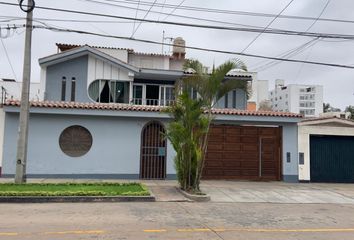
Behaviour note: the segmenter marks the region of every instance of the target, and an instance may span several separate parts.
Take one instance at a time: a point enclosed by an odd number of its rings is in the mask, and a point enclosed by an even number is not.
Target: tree
[[[331,108],[331,105],[328,103],[323,103],[323,112],[326,113],[324,112],[329,112]]]
[[[212,109],[218,101],[228,92],[235,89],[243,89],[249,98],[250,92],[246,81],[230,79],[224,79],[228,72],[233,69],[241,69],[247,71],[245,64],[238,60],[232,61],[228,61],[213,70],[211,74],[208,74],[203,71],[204,67],[198,60],[186,60],[185,69],[193,69],[193,74],[182,79],[176,84],[176,102],[171,106],[167,110],[173,118],[167,129],[167,136],[176,151],[175,164],[178,179],[181,189],[192,192],[200,192],[200,180],[202,176],[207,148],[210,125],[213,119]],[[192,95],[195,90],[198,94],[197,99]]]
[[[271,111],[273,110],[271,104],[269,100],[264,100],[259,103],[259,107],[258,109],[262,111]]]
[[[351,116],[350,115],[350,119],[354,120],[354,106],[350,105],[345,108],[345,112],[350,112]]]
[[[323,110],[324,114],[326,112],[341,112],[341,109],[340,108],[336,108],[330,105],[330,103],[323,103]]]

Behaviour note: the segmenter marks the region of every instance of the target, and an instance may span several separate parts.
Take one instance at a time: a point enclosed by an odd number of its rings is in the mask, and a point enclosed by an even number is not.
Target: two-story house
[[[27,177],[94,178],[105,178],[158,179],[175,178],[174,159],[175,153],[170,143],[163,134],[172,118],[162,110],[174,101],[174,83],[180,78],[191,73],[182,71],[186,53],[183,39],[177,37],[172,55],[139,53],[129,49],[57,44],[58,53],[39,59],[41,70],[41,101],[31,102],[27,170]],[[245,91],[234,89],[221,99],[213,111],[215,118],[210,134],[204,174],[205,179],[264,179],[294,181],[298,180],[297,135],[297,124],[301,115],[282,112],[245,111],[247,103]],[[3,108],[5,115],[3,152],[2,153],[2,172],[5,177],[14,176],[16,164],[16,145],[20,102],[15,100],[6,103]],[[232,79],[247,81],[251,84],[255,77],[255,73],[231,71],[225,80]]]

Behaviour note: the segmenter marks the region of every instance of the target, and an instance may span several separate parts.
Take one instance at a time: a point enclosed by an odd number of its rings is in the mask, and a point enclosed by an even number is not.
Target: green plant
[[[245,64],[238,60],[226,62],[215,69],[209,74],[203,71],[204,67],[198,60],[186,60],[185,69],[192,69],[193,73],[177,82],[176,87],[176,102],[171,106],[167,110],[174,119],[169,125],[167,131],[167,136],[171,142],[176,152],[175,165],[179,184],[182,189],[193,192],[200,192],[200,180],[202,175],[207,148],[209,127],[213,119],[212,109],[223,96],[230,91],[236,89],[244,89],[248,98],[250,94],[247,82],[241,80],[225,78],[229,71],[236,68],[244,70],[247,70]],[[198,92],[198,98],[193,98],[193,91]]]

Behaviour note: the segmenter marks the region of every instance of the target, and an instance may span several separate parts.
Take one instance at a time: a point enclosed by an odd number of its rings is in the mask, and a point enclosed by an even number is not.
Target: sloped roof
[[[128,53],[136,55],[144,55],[155,56],[159,56],[170,57],[170,55],[157,53],[149,53],[139,52],[135,52],[134,49],[126,48],[109,47],[101,46],[82,45],[74,44],[56,43],[56,46],[62,51],[66,51],[71,49],[80,47],[84,46],[88,46],[92,48],[101,49],[105,49],[120,50],[124,50],[128,51]]]
[[[73,109],[101,110],[124,111],[134,111],[157,112],[162,112],[167,108],[161,106],[133,105],[129,104],[107,103],[87,103],[71,102],[49,101],[32,101],[29,106],[36,108],[50,108]],[[265,111],[254,111],[231,109],[213,109],[212,114],[223,115],[253,116],[281,117],[292,118],[302,118],[302,115],[294,113],[281,112]],[[20,101],[16,100],[10,100],[5,103],[4,106],[9,106],[20,107]]]
[[[39,59],[39,64],[42,65],[51,65],[56,63],[61,62],[81,56],[83,56],[87,54],[91,54],[110,62],[114,64],[127,69],[134,72],[139,72],[139,68],[138,68],[123,61],[96,49],[88,46],[84,46],[75,48],[59,53],[55,54],[45,57]]]

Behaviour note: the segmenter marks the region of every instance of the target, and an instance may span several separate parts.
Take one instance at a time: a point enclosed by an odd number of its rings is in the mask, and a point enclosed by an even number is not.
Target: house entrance
[[[141,140],[141,150],[140,173],[140,179],[166,179],[166,146],[167,142],[163,135],[165,133],[165,129],[163,125],[158,122],[154,121],[145,125],[142,131]]]

